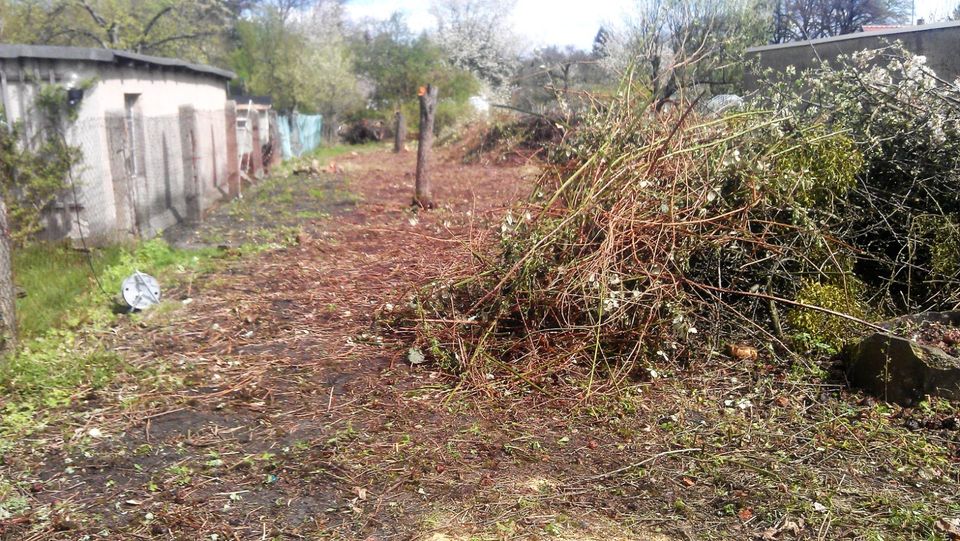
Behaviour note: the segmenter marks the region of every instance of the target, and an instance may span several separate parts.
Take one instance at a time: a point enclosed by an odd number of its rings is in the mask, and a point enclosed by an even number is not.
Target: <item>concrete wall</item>
[[[33,102],[43,83],[63,84],[72,79],[96,81],[79,106],[78,119],[64,130],[68,142],[83,149],[83,163],[74,170],[80,214],[79,225],[90,239],[106,241],[134,235],[150,236],[180,221],[201,219],[203,210],[229,195],[228,138],[234,137],[232,129],[227,130],[225,79],[212,75],[147,65],[127,66],[98,62],[44,60],[0,60],[0,98],[10,120],[23,120],[29,137],[41,130]],[[68,190],[48,212],[45,238],[77,237],[79,233],[73,190]]]
[[[832,60],[841,54],[850,54],[859,50],[879,48],[899,40],[906,48],[915,54],[927,56],[927,63],[941,78],[952,81],[960,76],[960,22],[948,22],[880,32],[859,33],[816,40],[751,48],[747,50],[746,58],[747,62],[757,62],[760,71],[769,67],[780,72],[790,65],[796,66],[797,72],[819,65],[819,59]],[[746,90],[755,90],[758,86],[759,74],[748,71],[745,81]]]

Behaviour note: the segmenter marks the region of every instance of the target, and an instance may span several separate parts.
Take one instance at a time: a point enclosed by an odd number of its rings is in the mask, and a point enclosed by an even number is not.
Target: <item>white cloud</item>
[[[516,6],[510,19],[517,34],[531,47],[539,47],[551,45],[564,46],[570,45],[587,50],[591,49],[593,40],[601,25],[609,23],[618,25],[640,0],[517,0]],[[395,12],[404,13],[411,28],[417,32],[435,27],[436,22],[429,12],[430,0],[347,0],[346,9],[349,16],[356,20],[368,17],[378,19],[385,19]],[[916,0],[916,17],[926,17],[930,19],[941,19],[956,6],[956,0]]]
[[[592,47],[593,39],[602,24],[619,19],[634,4],[633,0],[549,0],[518,0],[510,20],[517,34],[531,46],[536,47],[551,45],[565,46],[569,45],[588,50]],[[437,23],[429,13],[429,0],[347,0],[346,9],[349,16],[356,20],[367,18],[385,19],[395,12],[401,12],[406,16],[407,22],[413,30],[420,31],[433,28]]]
[[[418,32],[435,26],[435,18],[429,14],[429,1],[425,0],[418,1],[412,0],[350,0],[345,4],[346,12],[351,19],[358,20],[367,18],[378,19],[386,19],[396,12],[402,13],[411,29]]]
[[[572,45],[581,49],[590,50],[594,39],[601,25],[618,20],[635,2],[628,0],[553,0],[549,1],[537,0],[518,0],[512,19],[515,29],[535,46],[557,45],[561,46]]]

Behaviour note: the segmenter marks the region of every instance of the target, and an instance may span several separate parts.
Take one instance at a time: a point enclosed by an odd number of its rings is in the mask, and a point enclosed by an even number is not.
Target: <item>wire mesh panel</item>
[[[116,208],[114,200],[105,118],[83,118],[69,125],[64,134],[67,144],[79,148],[82,157],[80,163],[74,167],[68,180],[68,186],[46,210],[46,228],[41,235],[48,239],[83,236],[88,237],[112,236],[116,219]]]
[[[69,187],[46,209],[44,238],[80,237],[109,240],[128,235],[151,236],[178,222],[201,219],[203,211],[217,201],[229,196],[226,121],[225,111],[196,111],[186,106],[179,115],[145,116],[134,111],[110,112],[102,118],[84,118],[73,123],[64,131],[68,144],[79,147],[83,158],[72,172]]]

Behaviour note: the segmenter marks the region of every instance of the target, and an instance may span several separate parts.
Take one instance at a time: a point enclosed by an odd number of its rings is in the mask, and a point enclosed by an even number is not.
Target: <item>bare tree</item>
[[[903,22],[909,18],[911,4],[910,0],[775,0],[773,42],[778,43],[827,37],[851,33],[860,31],[865,24],[885,24]]]
[[[762,8],[762,0],[645,0],[638,5],[626,29],[605,32],[602,42],[597,42],[602,61],[608,68],[618,72],[633,70],[635,75],[649,84],[655,103],[665,103],[683,90],[694,90],[698,87],[721,88],[734,82],[741,68],[740,54],[745,47],[765,42],[769,20]]]
[[[514,79],[516,87],[513,92],[512,101],[517,107],[527,111],[542,112],[554,109],[564,113],[577,111],[591,104],[589,91],[611,83],[614,79],[611,74],[602,68],[598,56],[572,47],[560,48],[552,46],[538,50],[520,66]]]

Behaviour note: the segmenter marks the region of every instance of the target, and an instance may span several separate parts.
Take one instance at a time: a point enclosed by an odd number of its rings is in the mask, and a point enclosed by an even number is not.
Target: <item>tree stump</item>
[[[419,140],[417,161],[414,205],[427,209],[433,208],[434,204],[429,173],[429,163],[432,152],[434,121],[438,92],[438,88],[432,85],[421,87],[419,94],[420,112]]]
[[[397,111],[395,114],[395,131],[394,152],[397,153],[404,151],[404,144],[406,137],[406,130],[405,119],[401,111]]]

